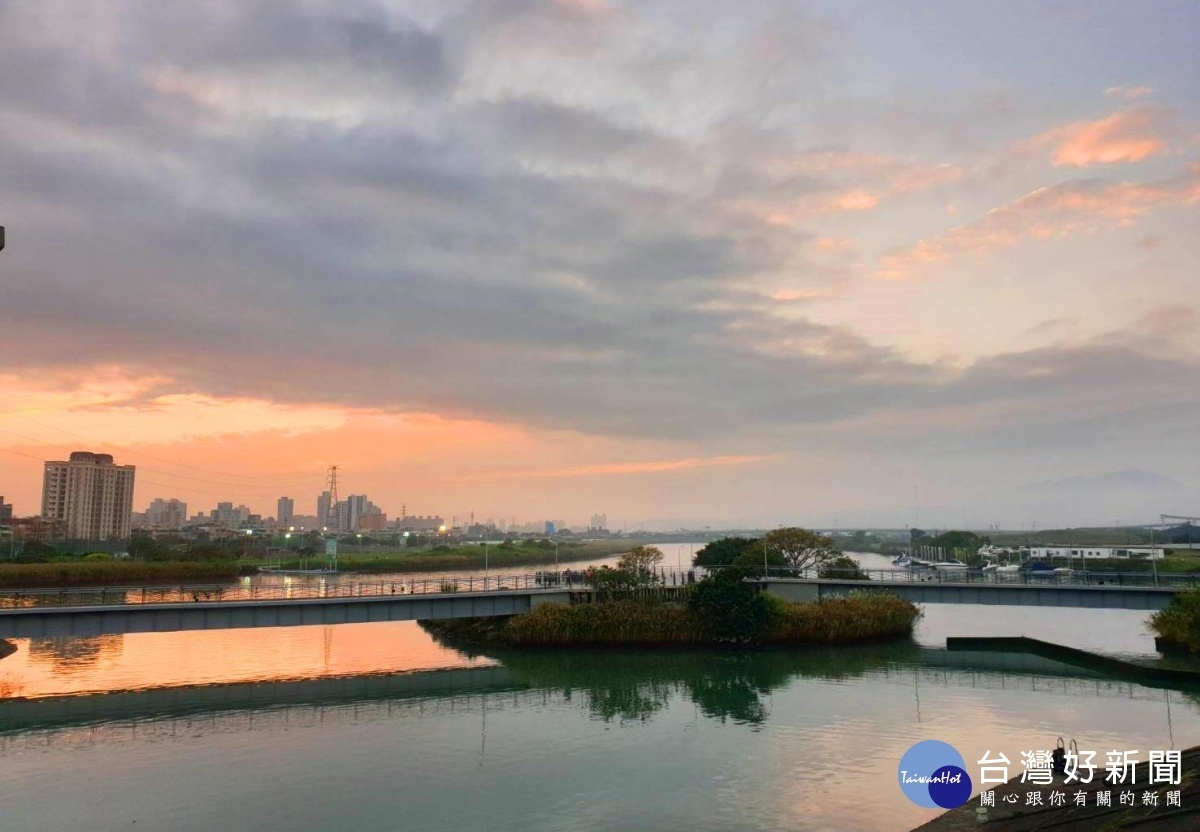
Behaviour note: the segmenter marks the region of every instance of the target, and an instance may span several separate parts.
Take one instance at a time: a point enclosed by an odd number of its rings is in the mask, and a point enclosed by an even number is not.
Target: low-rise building
[[[1164,556],[1164,549],[1160,547],[1140,546],[1065,546],[1035,546],[1030,548],[1030,557],[1034,559],[1112,559],[1141,560],[1161,560]]]

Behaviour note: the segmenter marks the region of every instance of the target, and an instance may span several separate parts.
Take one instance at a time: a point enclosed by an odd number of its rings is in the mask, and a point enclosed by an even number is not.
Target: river
[[[127,635],[95,638],[15,640],[16,652],[0,661],[0,830],[111,830],[311,829],[398,830],[908,830],[937,813],[908,803],[895,784],[897,761],[911,744],[930,737],[952,743],[973,764],[988,751],[1004,751],[1017,764],[1021,750],[1050,747],[1060,734],[1092,750],[1182,748],[1200,743],[1200,711],[1193,696],[1035,666],[994,669],[946,666],[942,648],[948,635],[1029,635],[1104,652],[1146,658],[1154,653],[1143,612],[928,605],[911,643],[838,650],[772,651],[748,654],[638,651],[472,655],[441,645],[414,622]]]

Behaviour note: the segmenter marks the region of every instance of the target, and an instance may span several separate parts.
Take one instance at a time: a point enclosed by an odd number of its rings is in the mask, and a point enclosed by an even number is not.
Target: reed
[[[846,597],[827,599],[816,603],[802,604],[789,604],[772,599],[769,623],[763,636],[765,642],[778,642],[824,644],[856,643],[878,639],[909,635],[922,613],[919,607],[906,599],[891,594],[855,592]]]
[[[1186,649],[1192,653],[1200,653],[1200,589],[1188,589],[1176,594],[1165,609],[1155,612],[1149,620],[1149,627],[1162,641],[1169,645]]]
[[[125,561],[84,561],[74,562],[19,564],[0,564],[0,588],[26,588],[95,585],[118,585],[151,581],[199,580],[234,580],[240,572],[237,564],[229,561],[207,562],[147,562]]]
[[[543,605],[529,613],[505,619],[464,619],[426,623],[427,628],[440,635],[485,644],[524,647],[635,646],[639,647],[728,644],[728,639],[719,638],[710,616],[703,615],[680,605],[660,601],[627,599],[580,605]],[[749,643],[770,644],[846,644],[909,635],[921,612],[915,604],[895,596],[873,593],[857,595],[810,604],[791,604],[771,598],[768,622]]]

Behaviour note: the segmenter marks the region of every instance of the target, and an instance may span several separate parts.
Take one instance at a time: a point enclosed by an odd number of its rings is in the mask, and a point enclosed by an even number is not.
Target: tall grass
[[[832,644],[852,643],[911,634],[914,625],[922,614],[919,607],[906,599],[891,594],[855,592],[846,597],[826,599],[816,603],[802,604],[790,604],[775,598],[770,599],[771,617],[762,640],[770,642],[794,642]]]
[[[449,637],[490,644],[527,647],[712,645],[726,642],[716,637],[711,619],[680,605],[646,600],[617,600],[600,603],[573,605],[543,605],[529,613],[505,619],[476,620],[466,619],[427,623],[428,629]],[[773,598],[768,601],[770,614],[767,625],[750,641],[766,644],[817,644],[832,645],[871,641],[910,634],[921,612],[915,604],[890,594],[854,593],[848,597],[807,604],[792,604]]]
[[[705,640],[705,632],[684,607],[645,600],[618,600],[603,603],[576,605],[542,605],[530,613],[510,619],[505,635],[509,644],[528,646],[613,645],[631,644],[646,645],[695,644]]]
[[[237,564],[229,561],[201,562],[78,561],[72,562],[25,564],[0,564],[0,588],[26,588],[95,585],[119,585],[151,581],[182,580],[234,580],[240,572]]]
[[[1188,589],[1176,594],[1165,609],[1155,612],[1149,620],[1149,627],[1160,639],[1168,644],[1186,649],[1193,653],[1200,652],[1200,589]]]

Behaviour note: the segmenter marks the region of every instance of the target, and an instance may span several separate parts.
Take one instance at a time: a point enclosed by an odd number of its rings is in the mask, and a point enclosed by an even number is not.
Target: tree
[[[131,558],[142,561],[152,561],[167,560],[170,553],[151,536],[141,533],[132,535],[128,547],[128,551]]]
[[[655,568],[664,558],[662,551],[655,547],[645,546],[638,546],[622,555],[617,564],[618,570],[637,576],[652,576]]]
[[[869,576],[861,570],[861,564],[856,559],[843,555],[827,561],[819,567],[818,576],[822,578],[849,580],[870,580]]]
[[[706,577],[697,583],[688,599],[688,607],[712,633],[716,639],[740,642],[754,640],[763,630],[770,620],[770,609],[763,595],[752,585],[743,581],[748,571],[729,567]]]
[[[831,538],[802,528],[789,527],[773,530],[766,535],[766,548],[769,553],[776,553],[779,560],[789,569],[800,570],[818,568],[825,563],[839,557],[840,553],[833,546]]]
[[[719,566],[726,566],[734,564],[742,554],[759,542],[755,539],[740,537],[726,537],[710,542],[696,552],[693,561],[694,565],[706,567]]]

